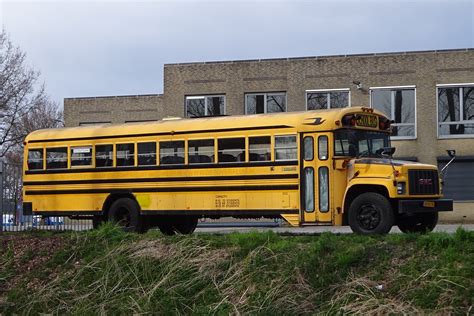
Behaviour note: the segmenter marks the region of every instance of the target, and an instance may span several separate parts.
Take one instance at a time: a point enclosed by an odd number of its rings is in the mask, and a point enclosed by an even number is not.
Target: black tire
[[[161,232],[165,235],[167,235],[172,236],[170,235],[175,235],[176,233],[174,226],[174,219],[171,217],[170,217],[161,216],[157,218],[157,223],[156,221],[157,226]]]
[[[140,233],[143,232],[144,225],[143,224],[143,220],[140,214],[139,207],[136,201],[129,198],[120,198],[113,203],[110,208],[108,214],[108,220],[120,226],[124,231],[131,232],[136,232]]]
[[[423,213],[405,217],[399,219],[398,226],[400,230],[404,233],[424,233],[431,232],[435,227],[438,221],[438,215],[437,211],[432,213]]]
[[[158,219],[157,225],[159,229],[162,233],[166,235],[185,234],[189,234],[193,233],[196,228],[198,221],[198,217],[180,216],[173,217],[163,217]]]
[[[198,219],[197,217],[181,216],[176,218],[173,225],[176,231],[181,234],[192,234],[196,228],[197,227]]]
[[[97,229],[98,228],[105,222],[105,218],[103,216],[99,215],[94,215],[92,221],[92,225],[93,229]]]
[[[349,212],[348,216],[349,224],[353,232],[366,235],[373,234],[388,234],[394,224],[394,214],[389,200],[384,196],[378,193],[368,192],[360,195],[353,200],[349,208]]]

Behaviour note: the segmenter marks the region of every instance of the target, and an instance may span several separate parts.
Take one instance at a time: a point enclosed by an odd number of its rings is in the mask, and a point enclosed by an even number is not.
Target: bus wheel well
[[[377,185],[353,185],[348,191],[345,198],[344,205],[343,221],[342,224],[344,225],[348,225],[348,211],[351,204],[354,199],[361,194],[368,192],[373,192],[378,193],[384,196],[389,200],[389,195],[388,191],[385,186]]]
[[[137,202],[135,197],[132,193],[128,192],[122,192],[120,193],[113,193],[108,196],[105,201],[102,208],[102,214],[103,216],[107,216],[109,210],[113,203],[117,200],[121,198],[129,198]]]

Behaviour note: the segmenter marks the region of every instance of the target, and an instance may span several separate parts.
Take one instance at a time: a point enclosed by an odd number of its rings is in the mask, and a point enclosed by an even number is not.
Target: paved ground
[[[261,232],[266,231],[273,231],[280,234],[297,235],[306,235],[319,234],[325,232],[330,232],[340,234],[345,234],[352,233],[350,227],[346,226],[342,227],[324,226],[310,226],[308,227],[199,227],[196,229],[196,233],[218,233],[218,234],[234,232],[244,232],[257,231]],[[439,224],[434,230],[438,232],[446,232],[451,233],[455,232],[458,227],[461,227],[466,230],[474,231],[474,224]],[[390,233],[401,233],[397,227],[393,227]]]

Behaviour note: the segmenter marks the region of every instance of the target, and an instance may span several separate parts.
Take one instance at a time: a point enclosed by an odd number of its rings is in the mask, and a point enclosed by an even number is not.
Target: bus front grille
[[[409,195],[435,195],[439,194],[439,185],[438,174],[437,170],[420,170],[413,169],[408,171],[409,181]]]

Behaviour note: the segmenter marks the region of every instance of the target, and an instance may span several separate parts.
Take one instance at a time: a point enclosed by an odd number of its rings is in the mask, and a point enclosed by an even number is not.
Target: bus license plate
[[[434,208],[435,206],[435,202],[433,201],[424,201],[423,203],[423,207]]]

